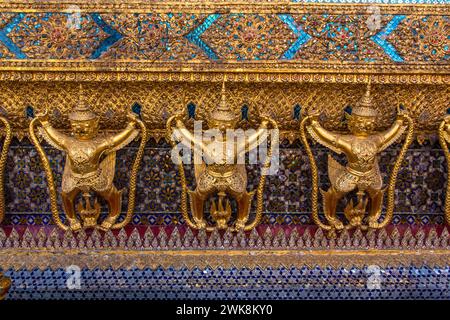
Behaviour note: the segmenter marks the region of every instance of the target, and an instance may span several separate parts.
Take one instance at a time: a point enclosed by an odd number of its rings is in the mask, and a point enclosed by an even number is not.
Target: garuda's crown
[[[225,79],[222,84],[221,97],[221,99],[219,105],[214,109],[213,110],[210,115],[211,119],[218,121],[224,121],[228,122],[233,121],[236,119],[236,115],[227,103],[226,99],[225,88]]]
[[[373,107],[373,103],[371,95],[371,87],[370,80],[367,86],[366,91],[364,95],[358,103],[353,109],[352,111],[352,115],[354,115],[366,117],[377,117],[378,115],[378,111]]]
[[[70,121],[87,121],[94,120],[98,119],[98,116],[93,112],[91,110],[87,104],[86,103],[86,99],[84,91],[81,84],[80,85],[79,102],[77,106],[75,108],[73,112],[69,113],[68,117]]]

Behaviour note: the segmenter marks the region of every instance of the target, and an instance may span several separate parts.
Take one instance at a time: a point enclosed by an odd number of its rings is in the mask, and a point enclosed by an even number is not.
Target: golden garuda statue
[[[332,132],[322,127],[319,121],[319,114],[309,114],[301,121],[300,130],[302,140],[305,146],[310,161],[313,181],[312,200],[312,219],[320,227],[328,231],[329,236],[333,237],[337,231],[358,227],[365,231],[369,228],[377,229],[386,226],[392,219],[394,207],[395,185],[398,173],[408,147],[412,141],[414,129],[413,121],[406,112],[399,107],[396,122],[388,129],[381,132],[375,131],[378,112],[374,107],[371,95],[369,82],[367,89],[363,97],[353,109],[351,114],[347,114],[349,134],[344,134]],[[307,131],[314,140],[338,154],[345,154],[348,162],[346,166],[339,164],[332,156],[328,154],[328,173],[331,185],[327,191],[321,190],[323,201],[323,207],[326,223],[322,222],[318,214],[318,176],[316,163],[307,139],[306,133]],[[380,153],[400,138],[406,129],[408,129],[405,141],[392,170],[388,186],[388,198],[387,209],[384,219],[380,222],[382,211],[383,199],[385,191],[378,163],[378,157]],[[356,206],[351,199],[343,211],[348,223],[344,223],[336,214],[336,208],[339,200],[352,191],[356,191],[357,199]],[[366,207],[368,211],[368,217],[365,218]]]
[[[439,140],[442,148],[443,148],[447,163],[447,172],[450,172],[450,153],[449,149],[450,139],[450,109],[448,109],[447,114],[444,119],[440,124],[438,133],[439,135]],[[448,176],[447,181],[446,196],[445,203],[444,212],[446,223],[450,225],[450,181]]]
[[[86,228],[96,227],[104,231],[123,227],[130,222],[135,204],[136,178],[144,150],[147,135],[147,131],[141,120],[129,110],[127,117],[128,121],[126,128],[117,134],[111,135],[99,133],[99,118],[86,104],[84,93],[80,85],[80,98],[78,106],[68,115],[71,127],[71,135],[66,134],[54,128],[50,123],[47,110],[42,114],[36,116],[29,124],[30,136],[37,149],[45,170],[49,186],[52,216],[56,224],[62,229],[76,231]],[[141,143],[131,171],[128,209],[123,222],[117,222],[121,212],[123,190],[118,190],[113,183],[115,173],[116,151],[123,148],[139,135],[139,131],[136,124],[140,127]],[[41,137],[52,146],[66,153],[66,158],[61,187],[62,202],[68,224],[64,224],[59,217],[56,192],[52,170],[48,159],[36,135],[36,127]],[[105,199],[109,208],[108,216],[98,225],[98,220],[101,208],[97,200],[97,195]],[[85,203],[80,198],[76,209],[75,204],[76,198],[81,193]],[[94,192],[95,201],[92,206],[90,199]]]
[[[181,209],[184,220],[191,228],[211,231],[215,229],[228,229],[232,231],[250,230],[256,227],[262,218],[263,200],[263,192],[265,181],[265,177],[269,169],[274,148],[278,140],[278,128],[276,122],[269,117],[261,115],[259,128],[241,139],[229,138],[228,133],[238,128],[239,116],[235,114],[226,101],[224,80],[222,87],[220,103],[210,114],[207,120],[208,127],[217,133],[214,138],[209,140],[191,133],[186,127],[183,121],[185,114],[174,115],[167,120],[167,138],[175,149],[177,140],[187,147],[194,149],[194,166],[196,185],[195,190],[188,190],[182,161],[179,156],[179,168],[182,187]],[[245,161],[241,161],[246,154],[268,140],[269,136],[271,142],[262,168],[261,177],[256,191],[257,195],[256,212],[255,218],[249,223],[251,204],[256,190],[247,192],[247,176]],[[204,208],[205,201],[214,195],[218,196],[217,204],[211,199],[210,215],[214,221],[214,225],[208,224],[205,217]],[[234,198],[237,204],[237,213],[234,224],[230,222],[232,211],[230,201],[230,197]],[[188,212],[187,198],[189,192],[192,220]],[[199,160],[196,155],[203,155]]]
[[[11,141],[12,137],[12,132],[11,127],[8,120],[4,117],[0,117],[0,121],[4,124],[4,133],[5,137],[2,148],[0,156],[0,224],[3,220],[5,215],[5,206],[4,185],[4,173],[6,165],[7,159],[7,155]]]

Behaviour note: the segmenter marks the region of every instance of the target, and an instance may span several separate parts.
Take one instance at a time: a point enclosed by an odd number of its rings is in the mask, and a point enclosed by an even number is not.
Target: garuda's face
[[[224,121],[212,119],[208,120],[208,127],[211,129],[217,129],[224,133],[226,133],[227,130],[231,130],[235,129],[236,125],[236,121]]]
[[[348,118],[349,122],[348,123],[348,127],[351,133],[355,135],[360,135],[365,136],[371,134],[375,129],[375,117],[367,117],[355,115],[350,115]]]
[[[88,140],[92,139],[97,135],[98,131],[98,121],[99,120],[95,119],[94,120],[76,121],[71,121],[71,126],[74,137],[79,140]]]

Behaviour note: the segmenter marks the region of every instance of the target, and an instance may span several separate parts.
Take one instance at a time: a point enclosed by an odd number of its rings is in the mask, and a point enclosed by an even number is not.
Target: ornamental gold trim
[[[150,268],[155,269],[159,267],[166,268],[220,268],[243,268],[290,267],[332,267],[337,268],[362,267],[370,265],[376,265],[381,267],[414,265],[419,266],[447,266],[450,258],[450,250],[396,250],[378,250],[374,249],[364,250],[309,250],[305,251],[299,250],[171,250],[151,251],[103,250],[75,250],[51,251],[43,250],[17,249],[11,250],[7,249],[2,251],[0,258],[0,266],[5,269],[36,269],[59,268],[75,264],[81,268],[87,268],[91,269],[100,268],[104,269],[109,268]]]
[[[369,80],[374,84],[446,84],[450,84],[450,69],[441,73],[430,71],[418,71],[413,68],[410,74],[402,67],[393,65],[389,72],[377,72],[378,68],[374,66],[372,71],[368,68],[361,68],[361,73],[356,73],[351,69],[346,72],[332,71],[330,66],[328,72],[318,68],[315,73],[310,70],[294,69],[290,71],[279,69],[275,69],[267,71],[251,71],[240,66],[236,71],[231,70],[212,72],[194,72],[189,68],[181,68],[176,72],[166,72],[168,67],[155,69],[151,71],[142,71],[137,72],[127,71],[120,72],[114,71],[101,71],[93,69],[106,69],[114,64],[108,64],[103,68],[88,68],[91,70],[83,70],[78,63],[64,62],[75,66],[50,68],[50,71],[43,71],[52,63],[46,63],[41,66],[37,66],[33,70],[29,70],[26,62],[21,61],[16,69],[13,63],[9,63],[0,74],[0,81],[5,82],[15,81],[24,82],[37,82],[41,81],[50,82],[101,82],[207,82],[211,83],[220,82],[226,77],[228,82],[249,83],[334,83],[363,84]]]
[[[442,4],[403,4],[365,3],[341,3],[337,4],[323,3],[314,3],[294,2],[290,0],[278,1],[261,0],[240,1],[242,0],[220,1],[204,0],[168,1],[158,0],[154,1],[134,0],[123,1],[119,0],[98,0],[94,2],[87,0],[64,0],[58,1],[54,0],[42,1],[12,0],[14,1],[2,0],[0,3],[0,11],[8,12],[12,9],[19,9],[25,12],[54,11],[66,11],[68,7],[76,5],[84,12],[91,12],[95,10],[97,12],[136,12],[140,13],[145,12],[172,12],[176,11],[198,13],[273,13],[281,12],[292,13],[308,13],[306,12],[322,13],[331,11],[338,14],[346,14],[367,13],[367,7],[375,5],[381,8],[382,12],[386,14],[404,13],[415,14],[446,14],[448,5]]]

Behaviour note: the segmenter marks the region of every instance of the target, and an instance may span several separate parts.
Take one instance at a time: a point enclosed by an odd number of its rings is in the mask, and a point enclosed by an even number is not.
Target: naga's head
[[[72,132],[75,138],[79,140],[88,140],[93,139],[97,135],[99,126],[99,119],[97,115],[89,109],[85,102],[85,95],[81,87],[80,97],[78,106],[69,115],[69,119],[71,126]]]
[[[348,128],[352,134],[362,136],[366,136],[370,134],[375,130],[378,113],[376,109],[374,108],[370,91],[370,81],[364,95],[355,108],[353,108],[352,113],[346,115],[348,120]]]

